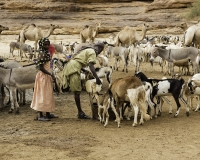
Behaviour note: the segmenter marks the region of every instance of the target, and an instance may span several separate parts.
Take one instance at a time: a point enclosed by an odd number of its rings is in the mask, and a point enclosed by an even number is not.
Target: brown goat
[[[141,80],[135,76],[129,76],[127,77],[118,79],[114,81],[109,89],[110,94],[111,94],[114,99],[116,103],[116,110],[119,111],[119,109],[123,104],[125,102],[130,102],[131,104],[134,108],[134,110],[138,111],[138,107],[140,109],[141,113],[141,115],[140,124],[144,123],[143,118],[146,120],[150,120],[150,116],[146,113],[147,111],[147,107],[145,95],[146,95],[145,90],[143,84]],[[134,119],[133,126],[136,126],[137,122],[137,117],[138,116],[134,116]],[[120,117],[119,119],[117,115],[116,120],[118,124],[118,127],[120,127]],[[134,114],[136,115],[136,113]]]

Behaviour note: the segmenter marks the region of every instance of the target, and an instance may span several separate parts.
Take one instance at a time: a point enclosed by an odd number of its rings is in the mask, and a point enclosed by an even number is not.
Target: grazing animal
[[[35,58],[36,54],[38,42],[41,38],[48,38],[53,32],[56,28],[61,28],[57,25],[54,25],[50,24],[50,26],[47,32],[45,32],[39,27],[34,24],[31,24],[20,32],[18,40],[22,46],[23,42],[24,44],[26,40],[35,41],[34,46],[34,56]]]
[[[89,43],[93,43],[95,38],[96,38],[97,35],[99,31],[99,29],[101,26],[101,21],[100,23],[96,23],[96,25],[94,26],[90,26],[86,25],[83,29],[83,30],[80,31],[80,35],[81,43],[85,43],[87,39],[89,42]]]
[[[116,104],[116,109],[118,112],[120,107],[121,108],[124,102],[130,102],[130,104],[134,107],[135,111],[135,115],[136,115],[138,108],[141,112],[141,115],[140,124],[142,124],[144,123],[143,119],[148,120],[150,119],[150,116],[146,113],[147,111],[146,99],[145,94],[145,89],[141,80],[135,76],[128,76],[128,77],[116,79],[112,84],[108,90],[111,97],[113,97],[114,100]],[[116,115],[116,119],[118,126],[119,128],[120,126],[120,119],[118,114]],[[137,122],[137,116],[134,116],[134,119],[133,126],[136,126]]]
[[[199,69],[199,57],[200,51],[196,48],[192,47],[188,47],[179,49],[171,49],[169,50],[163,49],[159,47],[152,47],[151,50],[151,56],[150,61],[152,61],[153,63],[155,57],[159,56],[165,60],[169,62],[177,61],[180,60],[188,58],[190,58],[190,60],[193,66],[194,72],[194,74],[198,73]],[[174,70],[173,65],[171,65],[170,69],[172,77],[174,76]],[[172,64],[174,63],[169,63]]]
[[[142,72],[138,72],[140,73],[134,74],[138,77],[143,81],[146,81],[151,83],[152,85],[154,81],[157,84],[153,86],[152,96],[152,100],[154,97],[169,96],[173,96],[173,97],[175,101],[177,106],[177,110],[174,116],[175,117],[177,117],[180,111],[181,103],[180,105],[179,98],[185,104],[186,108],[186,115],[189,116],[189,107],[187,103],[184,99],[182,95],[185,83],[184,84],[184,79],[181,78],[180,80],[176,79],[161,79],[163,80],[156,79],[152,79],[148,78]],[[157,116],[157,112],[155,107],[155,113]],[[161,112],[161,107],[159,109]],[[159,103],[158,101],[157,105]]]
[[[18,51],[18,55],[19,57],[20,44],[20,42],[10,42],[9,47],[10,45],[10,55],[11,53],[14,58],[14,54],[13,53],[16,48]]]
[[[24,45],[23,43],[20,47],[20,56],[22,61],[23,55],[24,54],[26,58],[28,58],[28,63],[31,59],[32,60],[34,54],[33,53],[34,49],[29,45],[24,43]],[[26,53],[28,53],[28,57],[27,57]]]
[[[121,44],[123,46],[129,46],[133,44],[134,45],[138,42],[142,41],[146,35],[147,30],[149,27],[148,25],[144,24],[143,23],[142,31],[140,34],[135,28],[127,26],[117,34],[116,39],[116,41],[115,46],[119,46]]]

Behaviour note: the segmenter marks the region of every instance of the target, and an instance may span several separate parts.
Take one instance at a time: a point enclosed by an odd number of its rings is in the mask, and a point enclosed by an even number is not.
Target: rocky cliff
[[[46,29],[50,23],[55,24],[62,26],[62,28],[54,30],[54,34],[78,34],[82,28],[86,25],[93,25],[97,22],[102,22],[102,26],[100,30],[100,34],[104,35],[103,34],[120,31],[124,26],[134,26],[140,28],[142,23],[147,23],[153,27],[150,33],[180,34],[184,31],[180,28],[176,27],[185,21],[189,25],[195,22],[185,20],[184,15],[188,12],[188,8],[192,5],[193,0],[153,0],[155,1],[115,0],[111,1],[105,0],[78,0],[74,1],[70,0],[44,0],[46,1],[38,0],[1,0],[0,5],[0,18],[1,20],[0,25],[9,27],[9,31],[3,31],[2,34],[18,34],[20,30],[29,25],[33,23]],[[94,2],[102,2],[100,3],[92,3]]]

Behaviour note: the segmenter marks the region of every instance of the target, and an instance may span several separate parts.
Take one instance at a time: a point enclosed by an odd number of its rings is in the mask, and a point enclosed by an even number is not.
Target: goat
[[[114,70],[116,69],[118,72],[119,64],[119,60],[122,60],[124,64],[123,70],[121,71],[125,72],[124,71],[128,72],[128,63],[129,53],[129,49],[124,47],[120,47],[122,46],[118,47],[114,47],[112,50],[112,56],[113,56],[115,60],[114,65]]]
[[[132,45],[130,46],[130,50],[129,57],[130,61],[132,60],[134,65],[135,71],[134,71],[135,73],[139,71],[140,69],[140,65],[144,59],[144,54],[141,48],[138,46],[134,47],[136,46]]]
[[[108,65],[108,58],[106,56],[102,55],[98,55],[97,58],[98,61],[101,67],[107,67]]]
[[[93,119],[97,118],[95,116],[93,104],[93,99],[95,98],[97,102],[98,108],[98,113],[99,117],[101,117],[100,114],[100,110],[101,108],[99,98],[99,93],[102,89],[102,83],[101,85],[97,85],[96,83],[96,79],[89,79],[91,80],[87,80],[85,84],[87,93],[89,94],[90,104],[91,105],[92,117]],[[101,82],[103,82],[102,78],[101,80],[100,78]]]
[[[191,108],[192,106],[192,98],[194,98],[194,96],[198,96],[198,104],[195,110],[195,111],[199,111],[198,110],[200,107],[200,74],[198,74],[200,73],[196,74],[191,78],[188,80],[187,87],[185,89],[185,94],[189,103],[190,103]]]
[[[132,106],[136,106],[133,108],[137,110],[137,107],[139,107],[141,114],[140,124],[144,124],[143,117],[145,120],[149,120],[150,118],[150,117],[146,112],[147,109],[145,101],[145,90],[143,84],[141,80],[135,76],[128,76],[128,77],[116,79],[112,84],[108,90],[109,93],[113,98],[115,100],[117,112],[121,106],[122,106],[124,102],[130,102]],[[116,119],[118,126],[119,128],[120,126],[120,119],[117,113],[116,118]],[[133,126],[136,126],[137,122],[136,115],[134,118]]]
[[[113,71],[112,66],[108,67],[95,68],[96,73],[99,78],[104,78],[104,76],[107,80],[109,84],[109,87],[111,85],[112,81],[112,76],[111,78]],[[83,69],[85,69],[85,70],[89,71],[89,73],[86,77],[88,78],[86,79],[90,79],[94,78],[89,68],[87,67]]]
[[[160,80],[156,79],[150,79],[145,76],[142,72],[138,72],[140,73],[136,73],[135,76],[139,77],[142,81],[146,81],[151,83],[152,85],[154,80],[156,83],[157,84],[153,86],[152,99],[155,97],[168,96],[173,96],[173,97],[175,101],[177,106],[177,110],[174,116],[175,117],[177,117],[180,111],[180,107],[181,107],[179,100],[179,98],[185,104],[186,108],[186,115],[189,116],[189,107],[187,103],[184,99],[182,95],[184,86],[185,85],[184,81],[185,80],[181,78],[180,80],[176,79],[164,79]],[[155,113],[157,116],[156,107],[155,109]],[[162,110],[160,109],[159,109],[160,111]]]
[[[9,47],[10,45],[10,55],[11,53],[14,58],[14,54],[13,53],[16,48],[18,51],[18,55],[19,57],[20,44],[20,42],[10,42]]]

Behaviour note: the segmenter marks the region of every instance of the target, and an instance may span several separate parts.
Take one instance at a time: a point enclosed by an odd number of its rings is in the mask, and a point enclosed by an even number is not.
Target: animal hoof
[[[134,123],[131,125],[134,127],[136,127],[136,124]]]
[[[10,113],[14,112],[13,111],[13,109],[11,109],[7,112]]]
[[[174,118],[177,118],[178,116],[179,115],[174,115]]]
[[[186,112],[186,116],[189,116],[189,112]]]
[[[19,114],[19,110],[18,108],[15,112],[15,114]]]

